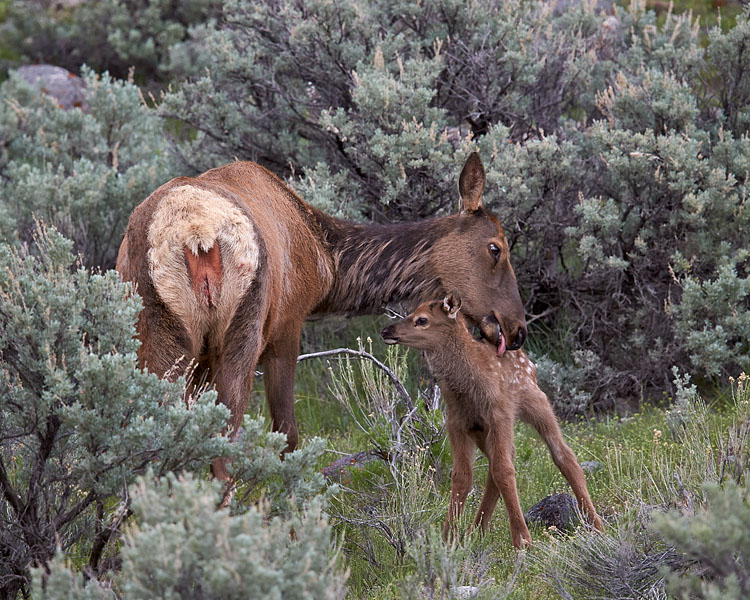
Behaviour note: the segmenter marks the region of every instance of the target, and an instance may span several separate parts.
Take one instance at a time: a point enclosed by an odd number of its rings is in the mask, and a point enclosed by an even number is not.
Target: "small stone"
[[[458,599],[470,599],[476,597],[480,590],[480,588],[475,586],[458,586],[453,589],[453,596]]]
[[[573,528],[578,519],[577,514],[577,505],[575,499],[568,494],[563,493],[559,493],[548,496],[530,508],[524,515],[527,524],[540,524],[546,528],[555,528],[561,531],[567,531]]]

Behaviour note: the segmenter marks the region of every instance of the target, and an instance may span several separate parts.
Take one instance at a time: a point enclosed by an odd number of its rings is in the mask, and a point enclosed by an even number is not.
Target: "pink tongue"
[[[502,357],[506,349],[506,342],[504,336],[501,331],[500,335],[500,339],[499,343],[497,347],[497,353],[499,357]]]

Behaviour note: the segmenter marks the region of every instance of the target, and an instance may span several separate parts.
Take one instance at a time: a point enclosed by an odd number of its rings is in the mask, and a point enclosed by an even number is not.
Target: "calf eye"
[[[491,242],[488,246],[488,248],[494,259],[497,261],[500,255],[501,251],[499,247],[495,244]]]
[[[415,320],[415,325],[420,326],[425,326],[427,323],[427,319],[423,317],[420,317]]]

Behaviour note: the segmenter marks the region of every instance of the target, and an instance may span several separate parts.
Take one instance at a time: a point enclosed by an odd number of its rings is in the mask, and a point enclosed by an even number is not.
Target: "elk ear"
[[[461,302],[459,298],[455,295],[451,293],[444,298],[442,308],[449,318],[454,319],[456,318],[457,314],[461,307]]]
[[[482,205],[482,195],[485,183],[485,173],[481,159],[477,152],[473,152],[469,156],[463,168],[459,178],[459,190],[462,207],[462,212],[473,212],[479,209]]]

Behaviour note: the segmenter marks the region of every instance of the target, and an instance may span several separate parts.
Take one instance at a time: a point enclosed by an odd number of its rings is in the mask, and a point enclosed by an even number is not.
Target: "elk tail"
[[[186,245],[183,249],[188,273],[194,294],[199,303],[208,307],[215,307],[220,297],[223,277],[221,249],[217,238],[206,251],[200,246],[192,250]]]

